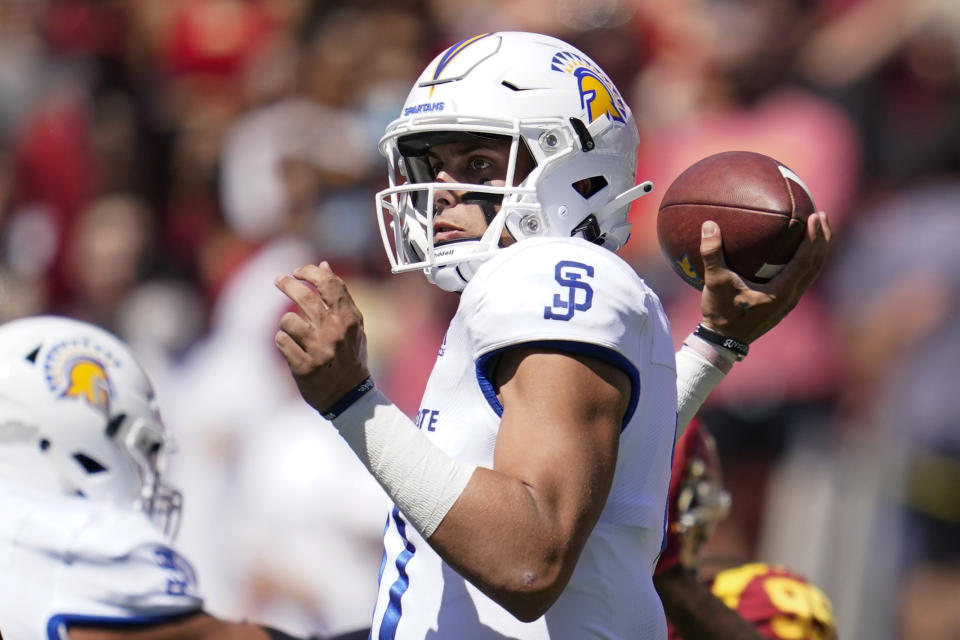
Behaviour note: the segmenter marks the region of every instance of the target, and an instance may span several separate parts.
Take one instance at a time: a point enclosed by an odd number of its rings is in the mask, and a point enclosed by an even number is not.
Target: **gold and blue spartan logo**
[[[606,74],[590,61],[577,54],[565,51],[555,54],[551,63],[551,70],[571,74],[577,79],[581,102],[581,107],[587,110],[589,120],[588,125],[602,116],[606,116],[608,120],[624,123],[626,110],[624,101]]]
[[[678,274],[685,280],[697,288],[701,290],[704,284],[704,279],[697,273],[692,264],[689,254],[685,254],[679,259],[674,260],[673,265]]]
[[[44,375],[49,389],[58,399],[69,400],[79,400],[106,415],[110,415],[110,405],[115,392],[107,371],[109,363],[119,367],[118,363],[105,349],[84,337],[59,343],[51,349],[44,363]]]
[[[472,44],[493,34],[491,31],[487,33],[483,33],[461,41],[448,48],[440,57],[438,61],[431,80],[430,94],[431,98],[437,83],[442,82],[441,75],[453,59]]]

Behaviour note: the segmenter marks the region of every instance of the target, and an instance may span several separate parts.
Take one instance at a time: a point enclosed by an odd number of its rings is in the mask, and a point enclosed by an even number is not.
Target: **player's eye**
[[[476,172],[485,172],[493,166],[492,162],[484,157],[474,156],[469,159],[468,164],[469,170]]]

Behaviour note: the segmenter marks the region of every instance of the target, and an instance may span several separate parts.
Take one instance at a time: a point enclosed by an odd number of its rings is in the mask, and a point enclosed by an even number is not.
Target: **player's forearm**
[[[565,586],[587,535],[598,517],[604,501],[591,499],[607,493],[613,472],[611,463],[603,475],[591,461],[585,463],[591,482],[575,482],[584,495],[567,499],[565,508],[553,492],[536,488],[518,477],[460,462],[441,450],[379,392],[373,390],[332,421],[340,433],[399,508],[405,518],[456,571],[520,619],[535,619],[549,608]],[[590,505],[591,513],[583,513],[577,504]]]
[[[464,492],[431,538],[430,543],[451,567],[520,620],[533,620],[544,614],[561,594],[572,574],[584,541],[595,523],[595,516],[586,516],[577,521],[572,532],[566,523],[576,519],[557,517],[555,503],[534,488],[510,476],[490,469],[478,468]]]
[[[733,352],[706,341],[691,333],[676,354],[677,371],[678,439],[710,393],[716,388],[730,370],[735,360]]]
[[[763,640],[763,636],[757,631],[755,627],[729,608],[692,572],[678,565],[655,576],[654,583],[663,604],[668,620],[683,640]]]
[[[470,481],[475,466],[452,458],[429,439],[387,398],[371,384],[365,386],[351,400],[351,404],[335,415],[327,415],[342,437],[402,512],[409,523],[426,539],[430,537]]]

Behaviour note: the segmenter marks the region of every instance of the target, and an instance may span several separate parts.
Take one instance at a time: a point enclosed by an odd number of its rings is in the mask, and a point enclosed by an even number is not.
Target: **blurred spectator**
[[[784,163],[801,176],[813,194],[818,209],[828,212],[833,228],[840,230],[858,184],[858,143],[854,127],[842,111],[798,85],[791,75],[796,55],[814,24],[814,3],[803,0],[724,0],[717,2],[686,0],[678,4],[647,0],[641,4],[641,29],[648,39],[649,62],[640,70],[634,88],[634,108],[641,130],[638,178],[654,180],[655,192],[635,203],[632,213],[633,235],[623,251],[639,272],[658,291],[676,330],[696,323],[700,315],[696,293],[671,272],[658,247],[655,224],[660,200],[674,178],[695,161],[717,152],[739,149],[764,153]],[[821,295],[814,287],[782,323],[752,346],[749,358],[737,365],[738,374],[720,384],[705,406],[702,416],[712,424],[736,507],[711,540],[709,553],[752,558],[763,516],[765,477],[792,440],[820,427],[829,414],[838,379],[833,335]]]
[[[960,97],[960,5],[951,1],[899,2],[892,0],[861,0],[829,14],[829,20],[803,48],[800,69],[805,79],[849,112],[859,129],[867,161],[868,189],[882,189],[892,183],[917,178],[946,169],[957,171],[960,167],[960,126],[955,107]]]
[[[364,176],[372,160],[372,152],[366,145],[365,128],[353,116],[305,99],[290,99],[254,110],[236,122],[223,146],[221,186],[221,198],[231,230],[255,244],[280,236],[308,238],[310,221],[322,196],[329,189],[347,187]],[[361,226],[373,226],[354,220]]]
[[[19,121],[30,108],[47,79],[39,29],[43,7],[42,3],[26,0],[0,0],[0,135],[6,136],[18,125]]]
[[[907,603],[917,600],[911,589],[922,589],[931,568],[959,579],[956,569],[960,561],[960,503],[953,488],[960,477],[960,431],[956,427],[956,416],[960,414],[960,400],[947,383],[960,356],[960,341],[956,337],[960,323],[960,259],[951,245],[960,230],[960,182],[955,178],[947,182],[925,183],[899,193],[873,207],[851,237],[843,260],[834,269],[836,315],[843,331],[849,389],[847,418],[853,427],[864,425],[893,443],[903,465],[887,469],[899,475],[899,490],[888,498],[899,514],[900,546],[889,549],[897,558],[902,592],[893,594]],[[924,635],[920,629],[903,628],[904,638],[945,637]],[[904,610],[901,623],[917,622],[917,617]]]
[[[44,248],[44,226],[37,230],[39,238],[28,229],[30,220],[22,212],[18,220],[11,221],[11,203],[15,187],[11,154],[0,137],[0,322],[40,312],[46,307],[46,292],[41,282],[41,267],[26,254],[31,253],[52,253],[52,240]],[[46,262],[41,255],[41,264]]]
[[[350,110],[360,106],[361,94],[315,96],[310,79],[318,71],[304,64],[301,88],[289,95],[255,107],[232,122],[219,149],[219,193],[227,226],[226,245],[247,247],[233,260],[202,263],[219,270],[213,293],[209,334],[187,352],[171,378],[180,410],[169,414],[184,451],[173,474],[181,485],[200,496],[185,514],[181,540],[203,570],[218,571],[218,582],[205,585],[211,610],[260,616],[299,631],[345,631],[359,625],[358,609],[368,618],[373,601],[367,585],[349,585],[342,576],[347,567],[328,572],[315,569],[331,563],[322,544],[309,548],[296,540],[331,536],[347,548],[373,550],[364,536],[340,529],[347,520],[326,519],[300,505],[300,517],[295,518],[283,495],[294,489],[312,494],[323,514],[342,497],[343,485],[364,487],[349,478],[349,468],[336,476],[327,475],[341,468],[333,458],[293,488],[277,470],[286,468],[288,457],[318,446],[298,426],[304,418],[285,406],[299,402],[272,341],[279,320],[289,303],[273,286],[274,277],[319,259],[361,259],[376,231],[368,197],[322,237],[313,235],[330,194],[347,192],[368,179],[374,149],[365,126]],[[376,66],[375,39],[364,35],[371,21],[338,22],[340,54],[353,62],[348,78],[368,79],[367,65]],[[354,517],[373,526],[369,534],[379,537],[384,513],[380,502],[360,493],[352,505]],[[301,549],[300,566],[315,570],[281,581],[276,571],[290,564],[282,552]],[[274,517],[283,512],[290,548],[262,545],[277,535]],[[311,58],[325,71],[339,59]],[[261,489],[251,493],[236,492],[236,483],[250,488],[260,482]],[[268,469],[277,476],[269,484],[256,475]],[[265,421],[277,426],[271,430],[248,429]],[[333,608],[333,601],[351,600],[355,606]],[[205,258],[216,258],[209,243],[204,243]],[[369,554],[343,551],[341,558],[361,557]],[[280,425],[274,421],[278,413],[289,417]],[[335,580],[340,590],[334,595],[329,580]]]
[[[243,584],[242,568],[234,560],[237,540],[244,535],[243,527],[260,526],[257,515],[242,510],[240,497],[234,494],[233,483],[249,462],[241,457],[246,426],[270,417],[295,391],[283,376],[283,365],[272,343],[277,323],[288,303],[272,285],[274,277],[316,257],[307,232],[317,196],[325,186],[320,175],[326,166],[333,172],[356,171],[357,164],[350,161],[350,121],[302,102],[283,102],[249,114],[232,127],[223,150],[223,201],[231,236],[250,248],[221,273],[211,312],[209,334],[190,348],[172,376],[176,397],[169,419],[184,451],[173,474],[185,489],[198,493],[193,512],[187,505],[181,537],[182,543],[196,558],[197,566],[219,571],[220,582],[206,586],[212,610],[244,612],[238,586]],[[291,162],[308,162],[301,142],[312,138],[316,145],[338,145],[342,152],[334,166],[329,163],[285,181],[285,168]],[[227,527],[236,518],[243,520]]]
[[[232,488],[237,500],[228,515],[238,532],[232,536],[240,580],[233,585],[243,595],[242,608],[247,617],[284,624],[284,628],[326,636],[369,627],[377,589],[376,577],[382,556],[382,531],[390,503],[380,487],[358,462],[344,442],[332,429],[324,428],[314,410],[302,402],[290,402],[259,423],[257,429],[242,441]]]
[[[54,310],[61,314],[90,322],[113,332],[117,331],[117,314],[121,305],[144,275],[149,263],[153,233],[151,213],[143,201],[135,197],[123,195],[109,195],[97,199],[81,211],[67,240],[65,263],[65,276],[69,297]]]
[[[930,600],[925,597],[931,583],[948,584],[960,580],[960,505],[954,488],[960,475],[960,431],[955,427],[960,401],[952,386],[952,370],[960,356],[958,335],[960,312],[960,258],[952,246],[960,229],[960,180],[956,178],[923,182],[868,205],[851,229],[829,278],[831,306],[843,340],[838,342],[844,365],[838,438],[813,449],[798,452],[781,471],[770,496],[784,507],[773,511],[765,546],[770,554],[784,553],[816,571],[827,588],[838,594],[837,609],[845,612],[841,637],[879,638],[947,638],[952,607],[949,599]],[[820,532],[857,531],[856,542],[839,542],[838,548],[815,544]]]
[[[44,265],[38,265],[44,276],[49,278],[50,293],[56,297],[64,295],[64,268],[65,250],[77,216],[99,189],[99,165],[95,160],[90,142],[89,114],[83,92],[78,86],[63,86],[35,107],[19,128],[15,145],[15,166],[17,185],[15,208],[45,211],[49,234],[53,242],[53,250]]]

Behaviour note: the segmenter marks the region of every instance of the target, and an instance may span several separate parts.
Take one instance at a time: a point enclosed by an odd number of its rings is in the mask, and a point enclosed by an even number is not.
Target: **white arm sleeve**
[[[418,532],[426,539],[431,536],[467,485],[476,466],[455,460],[429,440],[400,409],[374,388],[332,420],[340,434]]]
[[[678,417],[677,440],[684,431],[707,397],[723,379],[732,367],[736,356],[729,350],[708,342],[697,336],[690,334],[676,354],[677,376],[677,407]]]

